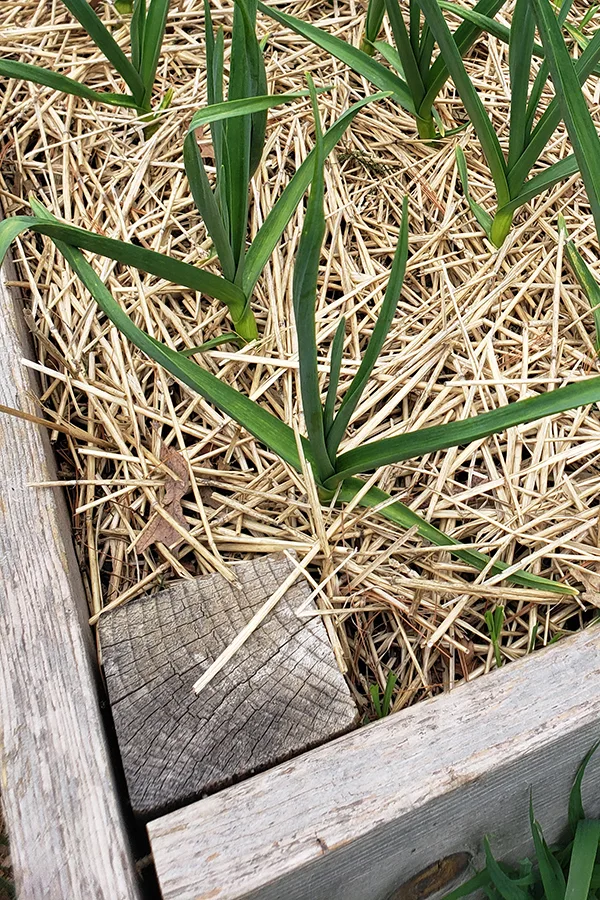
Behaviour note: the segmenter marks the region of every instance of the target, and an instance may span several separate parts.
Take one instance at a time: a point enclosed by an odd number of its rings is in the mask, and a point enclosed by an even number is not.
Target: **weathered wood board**
[[[233,568],[238,580],[233,585],[218,573],[182,582],[151,596],[135,600],[100,617],[99,635],[108,692],[133,811],[144,819],[183,804],[315,746],[350,729],[357,721],[358,711],[337,665],[322,620],[299,618],[295,610],[310,601],[310,589],[302,576],[290,587],[275,608],[217,676],[196,696],[193,685],[296,569],[293,561],[281,553],[238,563]]]
[[[61,494],[54,489],[31,488],[28,484],[53,479],[53,455],[46,436],[37,426],[0,413],[0,789],[11,841],[11,856],[20,900],[129,900],[138,896],[137,877],[118,800],[99,704],[93,648],[81,578],[73,550],[70,521]],[[28,352],[28,343],[22,323],[21,303],[4,283],[15,276],[6,266],[0,275],[0,404],[38,414],[31,397],[36,388],[20,361]]]
[[[531,847],[528,817],[529,789],[533,789],[535,811],[550,841],[556,838],[565,824],[569,791],[577,766],[594,741],[600,738],[600,629],[594,628],[447,694],[359,730],[249,780],[150,823],[148,829],[164,900],[382,900],[390,899],[402,884],[443,857],[467,850],[480,865],[481,839],[487,833],[499,857],[520,859]],[[584,783],[584,803],[589,814],[600,814],[600,759],[593,759]]]

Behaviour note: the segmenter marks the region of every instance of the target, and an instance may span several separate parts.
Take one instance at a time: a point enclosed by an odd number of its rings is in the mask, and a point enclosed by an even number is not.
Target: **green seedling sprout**
[[[390,671],[387,678],[384,692],[382,697],[380,686],[377,682],[370,686],[369,691],[373,707],[377,718],[380,719],[389,715],[391,711],[393,692],[397,681],[397,677],[395,673]]]
[[[469,190],[466,160],[462,148],[457,147],[457,164],[465,195],[472,212],[492,243],[500,248],[509,233],[515,212],[523,205],[576,172],[578,167],[576,157],[571,155],[530,178],[530,174],[560,122],[561,116],[557,102],[553,101],[537,120],[542,92],[548,76],[548,66],[544,60],[530,90],[531,58],[544,55],[544,48],[534,42],[534,24],[528,0],[517,0],[510,29],[493,19],[505,0],[480,0],[472,10],[445,0],[409,0],[407,27],[399,0],[373,0],[368,12],[363,50],[359,49],[315,26],[266,5],[259,0],[258,9],[305,37],[335,56],[381,89],[391,91],[393,99],[414,115],[420,136],[429,139],[439,136],[433,102],[448,78],[453,79],[480,142],[494,181],[497,198],[497,210],[493,216],[472,198]],[[508,153],[505,157],[489,117],[465,69],[463,58],[482,32],[488,32],[509,44],[511,103]],[[586,45],[575,66],[581,84],[593,73],[600,74],[600,34],[599,30]],[[386,12],[389,19],[396,47],[375,39]],[[442,8],[463,18],[462,24],[452,34],[443,16]],[[564,23],[573,1],[565,0],[560,11],[560,20]],[[377,49],[389,67],[372,58],[364,49]],[[436,43],[440,53],[431,61]]]
[[[570,794],[568,808],[568,836],[561,846],[553,847],[548,845],[539,822],[535,819],[532,796],[529,805],[529,819],[535,852],[535,865],[528,859],[523,860],[517,868],[495,860],[488,837],[483,840],[486,863],[485,868],[462,885],[445,896],[442,900],[458,900],[482,889],[490,900],[595,900],[600,886],[600,865],[597,861],[600,839],[600,820],[586,818],[582,804],[581,785],[587,767],[598,746],[597,742],[588,752],[578,768]]]
[[[477,416],[366,443],[356,449],[339,453],[340,444],[387,338],[401,292],[408,255],[408,217],[405,197],[399,241],[379,315],[358,370],[340,402],[338,398],[338,381],[345,340],[345,323],[342,317],[332,344],[331,375],[324,404],[321,398],[318,372],[315,316],[318,272],[325,224],[323,204],[326,141],[321,132],[314,86],[308,79],[316,122],[316,145],[307,162],[311,168],[312,184],[293,277],[293,301],[299,352],[299,379],[306,434],[302,439],[302,454],[312,471],[324,502],[353,502],[376,510],[379,514],[406,529],[414,526],[421,537],[447,549],[457,558],[480,570],[502,575],[508,566],[456,541],[380,489],[368,486],[356,475],[440,450],[476,441],[509,428],[576,407],[600,401],[600,377],[590,378],[501,407]],[[184,355],[154,338],[136,326],[112,296],[78,248],[69,243],[76,233],[76,245],[90,249],[90,234],[61,224],[35,199],[31,201],[37,218],[19,217],[0,222],[0,258],[4,257],[13,239],[28,228],[47,234],[89,291],[104,314],[135,345],[182,382],[220,409],[297,471],[303,469],[294,429]],[[574,588],[513,568],[505,575],[512,583],[562,594],[575,594]],[[179,273],[183,263],[170,261]]]
[[[492,610],[486,610],[484,614],[484,618],[493,648],[494,656],[497,668],[501,667],[503,663],[501,645],[501,638],[505,617],[505,611],[503,606],[497,606]]]
[[[205,32],[207,59],[208,105],[194,115],[184,142],[183,157],[192,195],[211,239],[223,273],[219,276],[139,246],[107,238],[54,222],[29,220],[30,228],[54,229],[54,234],[71,245],[97,253],[212,297],[227,305],[234,329],[195,347],[187,348],[187,354],[208,350],[225,342],[234,342],[239,346],[258,338],[257,324],[251,307],[251,299],[258,279],[310,182],[313,160],[305,160],[282,193],[248,248],[247,239],[250,183],[264,151],[267,110],[308,95],[306,91],[268,96],[262,48],[255,34],[256,0],[235,0],[229,80],[228,99],[224,100],[224,39],[222,27],[215,34],[208,0],[205,4]],[[388,96],[381,93],[366,97],[353,105],[327,132],[324,139],[326,155],[332,151],[357,113],[370,101]],[[214,188],[210,182],[196,138],[196,130],[206,125],[210,126],[216,174]],[[139,34],[133,23],[145,13],[145,5],[138,0],[133,9],[132,33]],[[146,29],[154,9],[159,9],[158,0],[152,0],[146,19]]]
[[[63,4],[79,22],[90,38],[123,79],[131,93],[120,94],[94,91],[82,83],[46,68],[4,58],[0,59],[0,76],[28,81],[49,87],[54,90],[73,95],[95,102],[135,109],[147,123],[147,137],[153,129],[153,122],[150,116],[152,93],[165,30],[170,0],[134,0],[133,5],[121,3],[116,7],[118,11],[132,11],[130,26],[131,48],[131,58],[127,57],[87,0],[62,0]],[[161,105],[162,109],[169,105],[172,96],[168,91]]]
[[[239,191],[237,198],[224,197],[210,187],[193,131],[202,124],[223,124],[237,116],[249,124],[253,115],[303,96],[308,92],[271,96],[258,96],[240,100],[220,102],[202,109],[195,115],[184,148],[186,168],[196,202],[203,212],[205,223],[226,276],[219,276],[169,256],[135,244],[109,238],[67,224],[47,215],[47,211],[33,199],[32,206],[43,211],[41,216],[18,216],[3,222],[5,233],[16,236],[29,228],[64,243],[114,260],[223,302],[228,308],[234,330],[196,347],[187,348],[187,354],[208,350],[228,340],[242,345],[256,338],[258,333],[250,302],[256,283],[309,184],[313,172],[315,150],[311,151],[280,195],[248,249],[240,252],[237,267],[230,240],[231,231],[226,230],[227,212],[238,201],[237,208],[244,211],[244,232],[237,227],[235,235],[244,239],[247,220],[248,185],[246,181],[232,188]],[[376,94],[364,98],[353,105],[324,134],[324,151],[326,155],[332,151],[354,118],[367,103],[386,95]],[[234,134],[225,130],[221,153],[234,159],[236,153],[230,152],[224,140],[233,141]],[[251,140],[244,145],[246,154],[252,153]],[[224,190],[225,178],[217,184]]]
[[[600,237],[600,171],[598,167],[600,156],[600,140],[579,83],[578,74],[561,32],[560,22],[556,17],[549,0],[528,0],[531,4],[546,56],[558,104],[568,132],[590,205],[597,233]],[[600,354],[600,286],[572,240],[568,238],[564,216],[559,217],[559,228],[565,239],[565,252],[572,270],[591,306],[595,328],[595,348]],[[598,30],[592,38],[593,42],[600,34]],[[591,41],[583,51],[584,55],[589,49]]]
[[[228,99],[224,100],[224,36],[222,27],[215,34],[208,0],[204,0],[209,108],[195,113],[184,142],[184,163],[194,201],[212,240],[225,279],[242,293],[243,300],[230,309],[235,332],[222,335],[217,341],[249,342],[259,336],[251,305],[251,298],[258,277],[307,186],[310,172],[308,168],[293,181],[283,205],[283,216],[271,218],[259,232],[250,248],[246,248],[250,183],[263,154],[268,109],[307,95],[307,91],[275,96],[268,95],[262,48],[256,34],[256,0],[236,0],[234,9]],[[210,124],[216,176],[214,190],[210,183],[196,138],[197,129]],[[339,129],[329,135],[327,141],[328,153],[334,147]],[[215,346],[214,341],[202,349]]]
[[[368,8],[365,35],[361,50],[322,29],[258,1],[258,8],[262,12],[306,38],[343,62],[383,91],[391,91],[393,99],[403,108],[414,116],[419,134],[423,139],[433,139],[440,136],[436,123],[437,117],[432,105],[450,75],[443,53],[433,58],[435,44],[433,32],[422,18],[417,0],[408,0],[408,29],[404,21],[402,5],[396,0],[372,0]],[[455,43],[462,55],[466,55],[481,33],[482,28],[474,22],[465,20],[454,33]],[[482,22],[490,21],[507,0],[479,0],[474,9],[481,17]],[[390,22],[395,46],[376,39],[386,11]],[[387,67],[371,57],[376,49],[385,60]]]
[[[492,243],[499,248],[509,233],[515,213],[521,206],[579,170],[578,155],[572,154],[529,178],[531,170],[540,157],[561,119],[561,109],[558,98],[554,98],[536,122],[543,87],[551,69],[544,44],[545,59],[534,82],[530,87],[530,70],[534,47],[535,22],[530,0],[516,0],[509,36],[509,61],[511,93],[508,155],[504,155],[490,119],[464,66],[461,50],[447,25],[437,0],[418,0],[479,140],[494,182],[497,198],[497,209],[493,217],[471,198],[468,185],[467,166],[462,148],[457,148],[458,168],[466,198],[474,215]],[[581,85],[596,68],[600,57],[600,30],[593,37],[577,61],[573,63],[565,50],[573,70],[573,79],[578,93]],[[563,23],[572,4],[570,0],[561,7],[558,20]]]

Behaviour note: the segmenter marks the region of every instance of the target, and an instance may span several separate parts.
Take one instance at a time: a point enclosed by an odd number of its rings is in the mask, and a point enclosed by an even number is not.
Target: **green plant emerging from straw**
[[[393,694],[397,681],[397,676],[394,672],[390,671],[386,680],[385,687],[382,695],[380,685],[376,682],[369,687],[369,692],[373,708],[377,719],[383,718],[389,715],[392,711],[392,702]]]
[[[437,0],[418,0],[478,137],[495,185],[498,208],[493,217],[471,198],[468,187],[466,162],[461,148],[457,148],[459,171],[467,199],[473,213],[493,244],[500,247],[509,232],[515,212],[519,207],[578,171],[578,159],[573,153],[528,180],[529,173],[540,157],[561,119],[561,107],[555,97],[536,122],[543,89],[548,76],[549,59],[544,60],[530,89],[530,71],[534,48],[535,21],[529,0],[516,0],[509,34],[509,65],[511,89],[509,140],[508,153],[505,157],[490,119],[476,90],[465,69],[460,50],[446,23]],[[574,78],[577,89],[595,69],[600,58],[600,32],[598,30],[574,65]],[[563,23],[573,0],[567,0],[560,9],[559,18]]]
[[[127,57],[87,0],[61,0],[78,21],[105,57],[114,67],[129,88],[131,94],[120,94],[94,91],[82,83],[46,68],[7,59],[0,59],[0,75],[46,86],[60,92],[74,95],[91,101],[135,109],[141,114],[150,114],[153,88],[165,30],[170,0],[149,0],[148,7],[145,0],[134,0],[130,25],[131,47],[131,58]],[[170,104],[172,95],[168,91],[161,104],[161,110]],[[152,126],[151,121],[147,118],[149,131]]]
[[[494,16],[504,4],[504,0],[480,0],[472,10],[444,0],[409,0],[407,28],[399,0],[371,0],[367,15],[365,45],[377,49],[395,72],[371,58],[369,54],[314,26],[267,6],[259,0],[259,9],[334,55],[383,90],[390,90],[395,100],[415,116],[420,136],[427,138],[436,137],[436,118],[433,106],[436,97],[449,77],[453,80],[477,135],[491,172],[497,195],[497,210],[493,216],[473,200],[469,191],[466,159],[462,148],[457,147],[457,163],[466,198],[474,215],[492,243],[501,246],[510,230],[515,212],[523,205],[578,171],[577,158],[571,155],[530,178],[530,174],[560,122],[561,114],[555,99],[538,119],[539,106],[548,75],[547,62],[543,62],[530,87],[531,60],[544,55],[544,49],[534,42],[535,25],[528,0],[516,0],[510,29],[494,20]],[[509,146],[506,158],[489,117],[464,65],[463,58],[482,32],[488,32],[509,44],[509,64],[511,88]],[[599,73],[600,35],[599,30],[590,40],[584,39],[585,47],[575,67],[581,84],[594,72]],[[385,12],[388,16],[396,46],[375,40]],[[463,18],[462,24],[452,34],[442,13],[443,8]],[[565,22],[573,0],[565,0],[560,11],[560,21]],[[432,63],[432,54],[436,43],[440,52]]]
[[[497,606],[492,610],[487,610],[484,614],[484,619],[490,636],[490,640],[493,648],[494,656],[497,668],[502,667],[502,662],[501,637],[505,619],[505,612],[503,606]]]
[[[432,59],[435,46],[434,35],[427,22],[423,22],[417,0],[408,0],[409,26],[405,24],[399,0],[371,0],[368,10],[365,37],[363,49],[359,49],[315,26],[258,1],[258,9],[301,35],[339,59],[383,91],[391,91],[395,101],[414,116],[419,134],[424,140],[438,137],[439,120],[432,105],[450,75],[444,53]],[[464,21],[453,36],[460,53],[465,55],[481,33],[481,27],[472,21]],[[475,8],[482,21],[489,22],[507,0],[479,0]],[[386,10],[390,20],[395,46],[376,40]],[[377,49],[388,64],[389,68],[371,57],[373,49]]]
[[[529,819],[536,857],[535,865],[528,859],[524,859],[517,868],[500,862],[494,858],[488,838],[484,839],[486,865],[484,869],[461,886],[445,896],[444,900],[458,900],[482,889],[490,900],[595,900],[600,886],[600,865],[597,861],[600,839],[600,820],[586,818],[582,801],[582,782],[587,767],[598,746],[596,743],[586,755],[578,769],[569,798],[568,811],[568,838],[561,846],[550,847],[546,841],[541,827],[535,818],[532,797],[529,806]]]
[[[14,236],[29,228],[57,240],[133,267],[223,302],[228,308],[234,331],[217,337],[198,348],[188,348],[188,354],[207,349],[227,340],[243,344],[256,338],[258,333],[250,302],[257,281],[310,182],[314,160],[314,149],[300,166],[272,208],[247,251],[245,246],[248,215],[248,184],[251,161],[259,148],[262,153],[262,139],[259,135],[253,144],[252,117],[270,108],[306,96],[305,92],[269,96],[257,96],[215,103],[202,109],[194,117],[184,147],[186,168],[192,190],[226,275],[219,276],[164,254],[130,243],[105,237],[48,217],[17,216],[3,223],[4,230]],[[226,159],[215,194],[211,189],[194,134],[195,129],[204,124],[223,124],[238,117],[246,127],[242,135],[229,131],[222,131],[219,153]],[[367,103],[387,95],[375,94],[362,99],[349,108],[328,130],[324,137],[325,154],[331,152],[357,114]],[[236,179],[240,169],[232,168],[232,160],[245,165],[241,180]],[[236,215],[236,226],[225,226]]]
[[[223,273],[221,277],[165,255],[127,242],[106,238],[59,222],[23,217],[13,218],[11,228],[30,227],[77,247],[102,255],[202,293],[227,304],[234,330],[216,337],[197,348],[189,348],[188,353],[209,349],[228,340],[244,345],[258,337],[257,324],[250,304],[257,281],[310,182],[313,164],[312,155],[299,167],[275,204],[248,248],[247,238],[250,183],[264,151],[267,110],[308,95],[308,90],[268,96],[262,49],[255,33],[256,0],[235,0],[228,97],[225,102],[223,91],[224,65],[224,40],[222,27],[215,36],[209,4],[207,0],[204,7],[207,62],[208,105],[194,115],[184,142],[183,155],[185,168],[193,198],[210,236]],[[388,95],[380,93],[363,98],[347,110],[326,133],[324,141],[326,155],[332,151],[358,112],[368,103]],[[196,138],[196,129],[210,125],[216,174],[214,189],[211,185]],[[146,7],[138,2],[134,7],[134,18]],[[157,9],[158,0],[152,0],[147,18]]]
[[[35,199],[31,201],[37,218],[21,217],[0,222],[0,259],[4,256],[13,238],[28,228],[48,234],[109,319],[133,343],[190,388],[197,391],[298,471],[303,471],[302,455],[311,467],[323,501],[353,502],[376,509],[380,514],[406,529],[416,525],[419,534],[434,544],[450,548],[453,555],[477,569],[501,575],[509,566],[455,541],[388,494],[354,476],[383,466],[443,449],[469,443],[520,424],[583,405],[600,401],[600,377],[588,379],[464,420],[407,433],[400,436],[369,442],[354,450],[339,454],[339,446],[387,337],[400,295],[408,254],[408,223],[406,198],[399,240],[380,313],[361,363],[341,402],[337,402],[338,382],[344,346],[345,324],[342,318],[332,344],[330,380],[324,404],[321,399],[317,370],[317,349],[315,319],[318,268],[325,225],[323,205],[324,166],[326,143],[320,128],[314,86],[309,82],[316,123],[316,145],[307,163],[311,168],[312,184],[294,272],[293,299],[299,350],[299,379],[307,436],[302,439],[300,452],[293,429],[260,406],[220,380],[187,357],[150,336],[135,325],[114,299],[75,245],[94,250],[94,243],[81,237],[88,234],[58,223]],[[577,593],[571,588],[513,568],[505,576],[519,585],[562,593]],[[177,272],[183,264],[171,262]]]
[[[546,56],[556,95],[556,99],[566,126],[580,170],[590,205],[598,237],[600,238],[600,171],[598,163],[600,159],[600,140],[579,83],[578,75],[561,32],[561,21],[557,19],[548,0],[530,0]],[[590,303],[594,320],[596,349],[600,354],[600,287],[572,240],[568,239],[564,218],[559,216],[559,227],[565,238],[565,247],[567,258],[578,281]],[[587,43],[583,52],[587,51],[591,44]],[[592,39],[596,39],[600,34],[598,30]]]
[[[246,251],[250,183],[263,154],[268,109],[307,95],[307,91],[278,95],[268,95],[262,49],[256,35],[256,0],[236,0],[234,9],[228,99],[224,101],[224,39],[222,27],[214,34],[209,2],[205,0],[205,38],[207,58],[208,107],[194,115],[184,143],[184,162],[193,198],[210,235],[226,281],[239,292],[237,301],[229,305],[235,331],[218,337],[215,342],[229,341],[248,342],[259,336],[251,305],[252,293],[264,266],[307,187],[310,177],[310,162],[296,173],[277,207],[277,214],[271,214],[255,238],[250,248]],[[216,176],[214,191],[211,187],[195,135],[196,129],[210,124]],[[331,151],[356,112],[372,97],[356,105],[327,134],[327,152]]]

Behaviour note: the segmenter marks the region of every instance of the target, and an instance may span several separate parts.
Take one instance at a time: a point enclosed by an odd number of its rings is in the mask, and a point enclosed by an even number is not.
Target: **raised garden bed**
[[[398,674],[391,705],[399,714],[148,824],[163,896],[363,898],[383,899],[418,872],[452,853],[475,853],[483,832],[497,831],[499,853],[523,853],[528,833],[524,796],[533,784],[540,819],[557,829],[575,768],[596,735],[598,719],[597,631],[565,637],[594,620],[597,592],[597,414],[575,411],[489,441],[385,470],[378,481],[460,539],[541,574],[570,582],[587,592],[581,599],[541,596],[492,580],[473,581],[473,571],[363,510],[318,509],[306,496],[304,482],[215,412],[175,384],[98,319],[85,294],[37,238],[19,250],[20,273],[9,272],[0,314],[3,354],[0,403],[65,425],[58,477],[45,429],[3,416],[1,563],[5,622],[2,635],[3,791],[21,897],[130,897],[139,890],[134,861],[148,848],[128,845],[135,828],[123,819],[103,725],[88,608],[69,534],[72,524],[54,482],[78,481],[72,494],[79,559],[94,620],[107,608],[205,572],[226,570],[229,557],[286,549],[305,555],[327,527],[335,537],[315,557],[321,615],[364,719],[374,717],[373,686],[382,696],[391,672]],[[319,328],[329,340],[339,311],[347,312],[356,357],[390,269],[401,194],[411,193],[411,258],[400,315],[350,436],[350,447],[394,429],[398,407],[413,427],[517,398],[526,391],[592,373],[596,365],[585,300],[556,263],[556,236],[545,215],[569,203],[571,225],[593,234],[579,182],[573,178],[533,205],[499,253],[490,252],[457,191],[454,156],[416,141],[409,117],[387,104],[360,117],[328,171],[328,262],[323,272]],[[50,101],[40,88],[24,88],[11,99],[19,134],[6,132],[4,202],[7,213],[21,212],[27,188],[42,192],[53,209],[88,227],[170,248],[184,257],[209,244],[185,193],[177,116],[198,105],[197,46],[181,22],[198,23],[200,13],[175,8],[165,50],[185,88],[154,138],[145,144],[125,113]],[[248,353],[220,349],[206,355],[206,365],[258,396],[270,408],[298,415],[294,384],[296,361],[286,297],[300,228],[293,222],[257,290],[255,302],[264,339]],[[107,266],[103,274],[126,306],[142,284],[146,304],[134,312],[176,343],[210,338],[223,317],[222,309],[201,306],[190,292],[175,295],[156,280],[133,281],[120,267]],[[183,507],[192,537],[178,549],[134,551],[161,496],[160,438],[190,461],[195,484]],[[290,109],[273,115],[266,161],[256,181],[253,230],[286,179],[286,155],[303,158],[311,142],[306,104],[302,118]],[[334,78],[337,88],[324,103],[331,118],[358,96],[359,81],[312,49],[306,55],[322,83]],[[43,403],[34,402],[19,287],[36,283],[32,318]],[[276,30],[268,70],[278,89],[300,87],[288,56],[296,41]],[[508,611],[499,660],[519,663],[479,680],[497,661],[483,614],[502,602]],[[459,137],[475,160],[474,189],[484,198],[490,181],[468,137]],[[352,36],[354,10],[338,11],[339,32]],[[473,55],[474,76],[485,82],[492,63]],[[440,106],[450,122],[458,103],[449,90]],[[547,158],[563,154],[567,140],[561,131]],[[357,368],[351,353],[341,376],[348,380]],[[60,15],[47,34],[65,37]],[[521,659],[559,637],[560,645]],[[502,48],[494,45],[494,63],[503,68]],[[499,93],[495,116],[506,116]],[[464,678],[475,682],[446,693]]]

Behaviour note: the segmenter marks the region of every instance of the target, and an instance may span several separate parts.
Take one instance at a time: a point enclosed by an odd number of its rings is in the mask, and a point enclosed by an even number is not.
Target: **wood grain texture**
[[[308,584],[302,577],[288,590],[272,612],[227,665],[198,696],[193,691],[194,682],[207,669],[257,611],[295,569],[292,561],[281,553],[236,564],[237,584],[231,584],[220,574],[204,576],[129,603],[101,616],[99,632],[106,682],[132,805],[135,813],[145,818],[190,801],[299,753],[351,728],[356,723],[357,711],[348,688],[338,668],[321,619],[298,618],[295,611],[309,596]]]
[[[135,869],[117,799],[100,712],[92,641],[80,576],[72,545],[70,522],[61,494],[53,489],[30,488],[27,484],[54,478],[51,447],[37,426],[0,414],[0,789],[11,840],[11,852],[19,900],[132,900],[138,896]],[[14,275],[6,267],[0,277],[0,404],[38,413],[31,398],[36,387],[20,363],[29,346],[22,324],[21,305],[4,283]]]
[[[150,823],[148,828],[164,900],[210,900],[386,900],[428,866],[451,854],[470,851],[479,865],[482,836],[489,833],[497,856],[518,859],[530,850],[528,814],[529,789],[533,788],[535,811],[549,840],[555,839],[565,824],[569,790],[578,764],[593,742],[600,737],[600,631],[596,627],[469,684],[348,735],[245,782]],[[584,804],[589,815],[600,813],[599,760],[593,759],[584,783]]]

